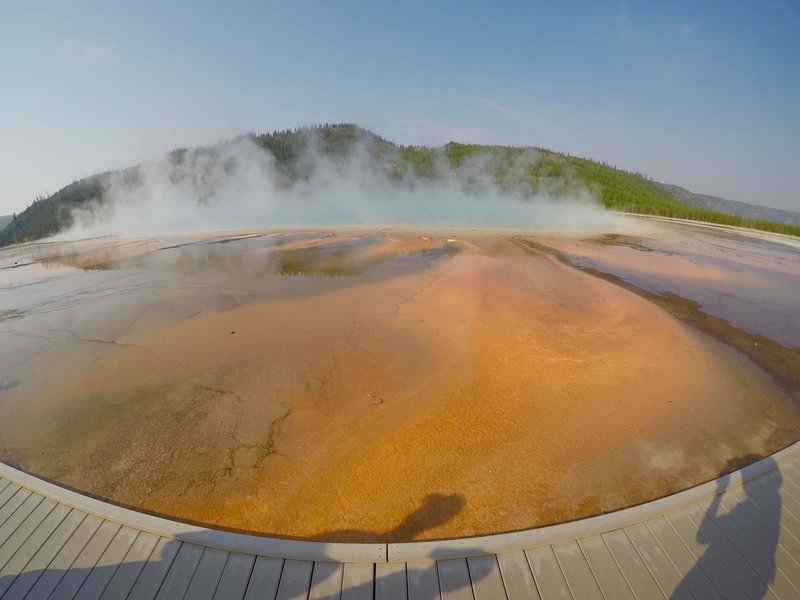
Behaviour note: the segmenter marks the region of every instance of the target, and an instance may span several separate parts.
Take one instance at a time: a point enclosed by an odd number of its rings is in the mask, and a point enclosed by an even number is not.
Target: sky
[[[800,2],[794,0],[759,2],[534,2],[325,1],[259,2],[81,2],[0,1],[0,215],[20,212],[38,196],[47,196],[75,180],[102,171],[130,166],[180,147],[211,144],[247,131],[262,132],[328,122],[355,122],[399,144],[439,145],[451,141],[536,146],[592,158],[697,192],[800,212]]]

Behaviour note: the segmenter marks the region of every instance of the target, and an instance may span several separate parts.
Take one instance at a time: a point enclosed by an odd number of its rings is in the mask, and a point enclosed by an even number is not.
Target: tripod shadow
[[[781,501],[779,490],[782,483],[782,478],[775,462],[771,457],[766,458],[767,468],[764,475],[760,476],[759,483],[751,482],[743,487],[746,499],[720,515],[722,500],[730,484],[731,472],[743,466],[758,461],[758,456],[745,456],[730,460],[717,481],[717,491],[702,520],[697,533],[697,541],[708,546],[695,565],[683,579],[671,596],[671,600],[685,597],[687,590],[698,597],[707,588],[711,574],[717,571],[721,558],[731,551],[727,537],[719,531],[737,530],[741,531],[750,526],[759,531],[758,540],[749,540],[747,544],[741,543],[736,549],[743,559],[754,564],[755,573],[734,572],[733,576],[741,590],[741,596],[757,600],[765,597],[769,586],[775,580],[775,556],[780,531]],[[726,548],[720,546],[720,540],[724,541]],[[737,571],[734,566],[728,565],[732,571]]]

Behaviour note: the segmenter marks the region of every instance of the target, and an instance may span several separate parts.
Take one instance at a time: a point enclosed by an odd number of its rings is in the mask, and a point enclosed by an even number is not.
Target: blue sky
[[[702,193],[800,211],[800,1],[757,2],[355,2],[31,2],[0,3],[0,215],[23,210],[36,196],[52,193],[73,180],[106,169],[128,166],[178,146],[209,144],[244,131],[266,131],[322,122],[354,121],[395,142],[436,145],[452,140],[539,146],[591,157]]]

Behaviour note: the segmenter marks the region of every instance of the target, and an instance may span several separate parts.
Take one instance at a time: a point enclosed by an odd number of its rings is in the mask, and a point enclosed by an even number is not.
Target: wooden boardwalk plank
[[[23,597],[36,582],[43,571],[50,563],[85,518],[86,514],[80,511],[72,510],[61,522],[52,534],[43,541],[39,538],[39,530],[21,548],[0,572],[0,598],[8,591],[11,597]]]
[[[763,484],[753,481],[746,488],[748,500],[754,503],[759,517],[758,522],[766,538],[773,543],[777,540],[777,547],[775,551],[775,563],[800,593],[800,541],[791,531],[792,525],[798,526],[797,522],[785,507],[786,502],[781,500],[777,486],[769,486],[769,481],[764,481]]]
[[[406,567],[406,563],[398,562],[396,563],[377,563],[375,577],[375,594],[376,600],[407,600],[408,596]]]
[[[229,556],[229,552],[216,548],[206,547],[200,562],[189,587],[185,595],[186,598],[201,600],[213,600],[215,594],[227,562]]]
[[[238,552],[231,552],[214,596],[215,600],[235,600],[244,598],[254,566],[256,557],[251,554],[246,554]]]
[[[175,598],[183,598],[192,580],[205,550],[204,546],[186,542],[181,545],[156,596],[156,600],[167,600]]]
[[[569,600],[573,598],[552,548],[548,546],[544,546],[525,550],[540,596],[542,600]]]
[[[0,548],[0,576],[5,574],[5,566],[13,559],[19,560],[20,551],[25,544],[26,552],[29,559],[38,550],[69,512],[69,507],[57,504],[51,499],[45,499],[13,533]]]
[[[792,462],[781,466],[781,469],[787,471],[792,478],[797,482],[800,483],[800,461],[796,460]]]
[[[442,600],[474,600],[474,595],[472,589],[468,565],[466,559],[444,559],[442,560],[437,560],[437,569],[439,578],[440,590]]]
[[[23,591],[24,587],[16,585],[21,583],[20,577],[3,598],[21,598],[27,595],[31,598],[48,598],[81,553],[97,532],[104,521],[95,515],[87,515],[82,521],[79,526],[54,557],[45,571],[39,571],[39,575],[32,587],[27,591]],[[25,583],[29,582],[26,578]]]
[[[646,525],[677,569],[683,580],[695,597],[711,600],[723,600],[713,583],[703,569],[698,565],[695,558],[669,523],[664,516],[647,521]]]
[[[276,596],[285,560],[282,559],[260,556],[256,559],[247,589],[245,600],[250,600],[265,599],[274,600]]]
[[[596,580],[606,600],[636,600],[623,574],[614,559],[603,538],[598,535],[578,540],[579,545]]]
[[[152,600],[158,592],[183,543],[165,537],[161,537],[136,580],[132,589],[128,596],[128,600]]]
[[[19,526],[45,498],[38,494],[31,494],[29,490],[21,489],[18,493],[13,496],[3,508],[0,512],[7,510],[10,514],[7,515],[0,526],[0,545],[1,547]]]
[[[342,600],[372,600],[374,596],[374,584],[375,568],[374,564],[364,563],[344,563],[342,583],[342,591],[341,596]]]
[[[10,513],[5,508],[6,503],[20,491],[21,487],[18,483],[12,482],[1,491],[0,492],[0,523],[1,525]],[[29,495],[30,492],[26,490]]]
[[[54,600],[70,600],[75,598],[80,588],[121,527],[118,523],[114,523],[110,521],[104,521],[80,553],[50,596]]]
[[[719,527],[715,520],[710,518],[705,519],[706,512],[697,504],[684,508],[684,512],[697,528],[702,528],[700,534],[705,542],[712,546],[750,598],[765,598],[774,597],[774,593],[767,589],[766,583],[733,543]]]
[[[117,571],[140,534],[139,530],[126,526],[122,526],[109,545],[100,557],[96,564],[78,592],[78,596],[87,600],[99,599]]]
[[[787,470],[779,472],[774,470],[765,475],[766,483],[780,486],[781,494],[782,496],[787,495],[791,496],[796,501],[800,502],[800,476],[794,476]],[[776,479],[780,474],[780,482]]]
[[[406,569],[408,589],[408,596],[409,600],[424,600],[441,598],[437,566],[436,561],[431,559],[425,560],[414,561],[406,563]]]
[[[781,527],[785,529],[787,534],[791,535],[796,540],[800,540],[800,503],[786,491],[790,485],[784,481],[781,485],[781,480],[777,479],[779,476],[777,472],[773,470],[769,474],[759,478],[752,483],[757,489],[753,490],[754,496],[760,504],[765,503],[764,494],[770,495],[775,493],[775,489],[780,489],[781,510],[779,520]]]
[[[539,593],[533,578],[527,558],[523,551],[515,551],[503,553],[497,555],[498,563],[503,579],[505,589],[509,600],[521,600],[525,599],[540,600]]]
[[[639,553],[624,530],[620,529],[603,534],[600,537],[611,555],[635,598],[651,598],[655,600],[661,600],[666,597]],[[670,562],[669,567],[677,574],[674,567]],[[663,552],[659,545],[657,550]],[[668,561],[665,555],[662,560]]]
[[[488,599],[486,600],[505,599],[507,597],[496,555],[491,554],[475,557],[471,557],[467,558],[467,562],[474,596],[476,600]]]
[[[681,511],[676,511],[666,515],[667,520],[694,557],[696,562],[695,569],[699,566],[710,579],[723,598],[733,598],[746,597],[747,594],[711,543],[705,537],[699,530],[698,526]]]
[[[339,599],[342,591],[343,573],[343,563],[323,561],[318,561],[314,563],[312,572],[311,587],[309,594],[309,600],[328,600]]]
[[[621,531],[606,533],[602,535],[637,598],[673,598],[677,600],[694,600],[694,596],[683,582],[680,574],[656,539],[644,523],[638,523]],[[636,550],[631,552],[631,543]]]
[[[126,598],[133,588],[137,580],[157,546],[159,542],[158,536],[141,531],[106,587],[101,597],[104,600],[113,600],[119,598]]]
[[[313,562],[309,561],[287,559],[284,564],[280,579],[277,595],[277,600],[298,600],[307,598],[313,566]]]
[[[797,588],[790,582],[784,569],[796,570],[797,564],[784,553],[777,552],[778,548],[777,541],[778,527],[772,534],[770,530],[776,525],[777,515],[765,514],[772,511],[759,511],[756,504],[747,500],[740,492],[733,490],[726,492],[723,496],[716,520],[723,530],[739,549],[746,554],[764,581],[768,582],[779,598],[793,598],[798,596]]]
[[[576,598],[591,600],[603,600],[602,593],[577,542],[573,540],[553,545],[554,552],[572,594]]]

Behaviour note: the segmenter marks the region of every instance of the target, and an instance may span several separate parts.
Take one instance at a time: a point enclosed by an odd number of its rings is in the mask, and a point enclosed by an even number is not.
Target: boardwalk
[[[123,509],[65,490],[0,463],[0,598],[213,599],[299,598],[386,599],[600,599],[791,599],[800,598],[800,442],[733,475],[646,505],[576,522],[517,533],[449,541],[396,544],[331,544],[279,540],[200,528]]]

